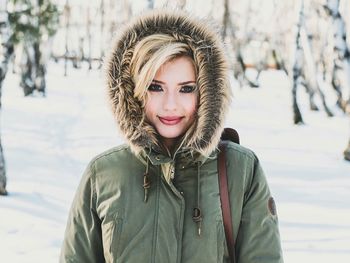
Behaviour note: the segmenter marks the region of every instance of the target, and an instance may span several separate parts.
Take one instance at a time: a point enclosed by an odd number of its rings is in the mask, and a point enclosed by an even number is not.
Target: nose
[[[175,111],[177,108],[177,97],[175,93],[173,92],[166,92],[164,97],[163,106],[164,110],[169,111]]]

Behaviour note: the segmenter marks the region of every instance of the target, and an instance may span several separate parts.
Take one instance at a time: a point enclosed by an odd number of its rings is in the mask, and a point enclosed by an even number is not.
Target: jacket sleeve
[[[64,239],[61,250],[60,261],[62,263],[85,262],[83,263],[96,262],[104,262],[101,234],[101,223],[96,212],[96,198],[93,167],[90,163],[83,176],[77,190],[69,214]]]
[[[237,235],[236,248],[236,257],[238,263],[282,263],[283,261],[278,224],[278,220],[274,201],[271,195],[265,176],[258,160],[254,154],[254,163],[252,171],[252,176],[248,182],[244,197],[241,220]]]

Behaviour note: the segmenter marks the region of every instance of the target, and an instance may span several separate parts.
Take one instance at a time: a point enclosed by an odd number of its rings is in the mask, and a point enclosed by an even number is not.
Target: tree
[[[295,40],[296,43],[295,48],[295,57],[294,57],[292,73],[293,79],[293,84],[292,91],[293,101],[294,123],[297,124],[304,124],[302,117],[297,101],[297,90],[301,85],[305,87],[309,95],[310,109],[315,111],[319,110],[314,101],[314,95],[319,95],[324,109],[328,116],[332,118],[333,114],[326,103],[326,98],[322,90],[319,78],[317,77],[318,73],[317,66],[322,62],[320,53],[322,49],[319,43],[322,37],[317,32],[320,30],[315,30],[315,32],[309,32],[305,21],[307,17],[304,13],[305,9],[304,4],[304,0],[301,0],[300,6],[299,17],[297,28],[297,32]],[[316,10],[318,9],[314,6],[312,10]],[[319,16],[317,12],[317,20]],[[317,52],[313,51],[317,49]],[[313,44],[316,45],[314,48]],[[317,42],[317,45],[314,43]]]
[[[148,9],[153,9],[154,7],[154,0],[147,0],[148,4]]]
[[[345,22],[339,10],[339,0],[327,0],[327,4],[324,6],[329,15],[332,19],[334,42],[334,52],[336,55],[334,59],[334,65],[332,77],[332,81],[333,87],[337,90],[338,96],[338,104],[350,118],[350,52],[347,41]],[[343,91],[337,86],[340,81],[338,78],[339,72],[342,67],[345,72],[346,80],[344,84]],[[350,138],[349,142],[343,153],[345,159],[350,161]]]
[[[22,48],[21,79],[21,85],[25,95],[30,95],[36,90],[44,94],[45,94],[46,82],[45,84],[46,63],[43,48],[43,43],[56,33],[58,24],[59,14],[57,7],[49,0],[9,0],[10,5],[9,16],[9,23],[13,33],[11,37],[11,41],[13,44]]]
[[[1,103],[2,85],[8,70],[8,65],[11,58],[14,52],[14,47],[11,41],[11,33],[9,23],[8,23],[7,2],[6,0],[0,0],[0,29],[1,37],[0,39],[2,48],[2,52],[0,54],[0,111],[1,109]],[[0,195],[7,195],[6,186],[7,179],[6,178],[6,172],[5,161],[0,137]]]

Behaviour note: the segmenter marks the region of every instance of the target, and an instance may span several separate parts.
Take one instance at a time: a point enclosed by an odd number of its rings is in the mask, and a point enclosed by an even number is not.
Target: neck
[[[162,142],[166,149],[170,152],[172,152],[173,151],[176,144],[176,141],[178,141],[174,138],[162,138]]]
[[[181,147],[181,145],[180,141],[184,139],[182,138],[184,137],[180,136],[176,138],[167,138],[161,137],[160,140],[161,141],[164,148],[164,149],[170,157],[174,157],[173,156],[177,150]]]
[[[174,157],[173,156],[180,146],[180,143],[179,143],[182,138],[180,135],[179,137],[175,138],[161,138],[161,141],[164,147],[164,149],[170,157]]]

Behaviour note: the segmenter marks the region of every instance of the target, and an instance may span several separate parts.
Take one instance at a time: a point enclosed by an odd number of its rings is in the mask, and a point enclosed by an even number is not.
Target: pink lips
[[[159,117],[159,119],[163,124],[168,125],[175,125],[179,123],[179,121],[180,123],[183,117],[173,116],[165,116],[163,117]]]

